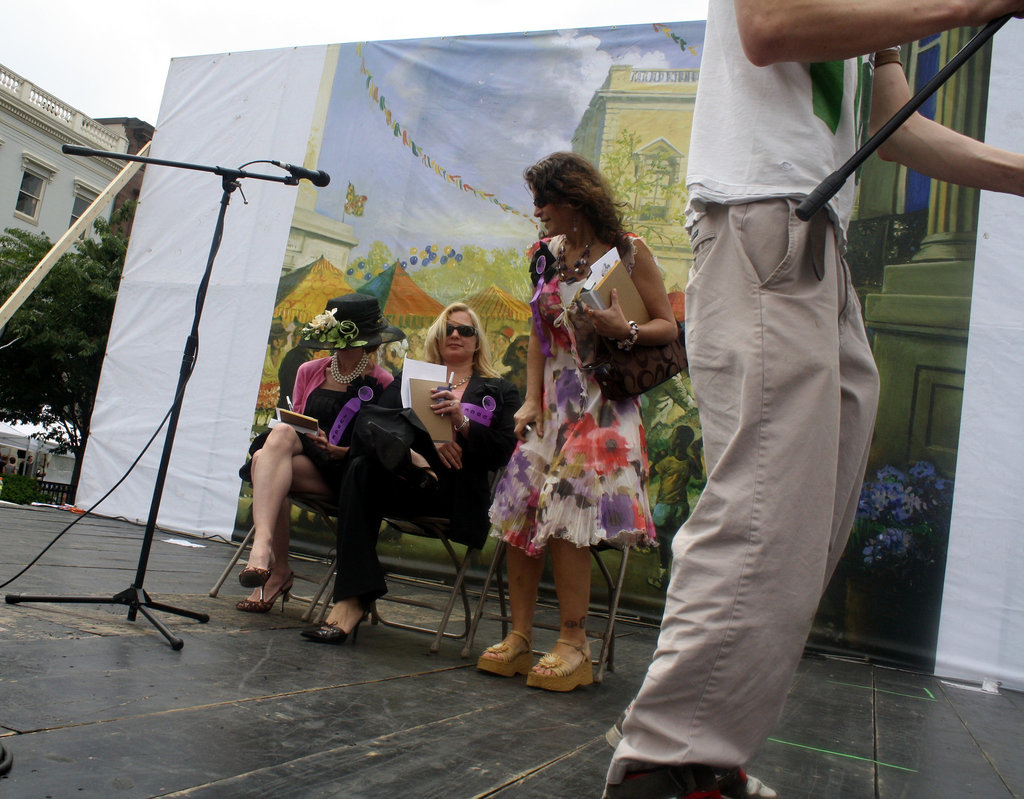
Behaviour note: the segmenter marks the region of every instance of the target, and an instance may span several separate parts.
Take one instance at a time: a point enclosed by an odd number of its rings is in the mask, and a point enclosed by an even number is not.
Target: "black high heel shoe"
[[[301,631],[301,636],[318,643],[339,645],[345,643],[350,636],[355,646],[360,624],[370,616],[369,610],[364,608],[363,613],[350,631],[345,631],[338,625],[326,622],[318,627]]]
[[[419,489],[430,489],[436,487],[438,483],[437,475],[428,466],[418,466],[412,463],[410,446],[393,433],[381,427],[374,422],[370,422],[368,428],[379,461],[385,469]]]

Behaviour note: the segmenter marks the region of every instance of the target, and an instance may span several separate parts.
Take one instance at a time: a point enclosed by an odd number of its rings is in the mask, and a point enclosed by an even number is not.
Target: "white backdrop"
[[[981,198],[979,229],[955,493],[936,662],[936,674],[976,679],[999,679],[1012,688],[1024,689],[1024,519],[1024,493],[1021,489],[1021,476],[1024,472],[1024,312],[1024,199],[986,193]],[[1024,69],[1024,22],[1013,20],[995,36],[989,100],[986,141],[1009,150],[1024,152],[1024,90],[1019,77]]]
[[[198,534],[230,536],[240,483],[236,470],[244,460],[280,270],[296,197],[296,187],[248,179],[241,186],[248,204],[236,190],[227,209],[225,231],[203,310],[197,366],[188,386],[158,520],[161,526]],[[147,170],[103,366],[77,500],[80,507],[89,507],[123,474],[170,408],[178,378],[184,345],[193,321],[196,291],[206,264],[222,194],[221,178],[210,173],[149,165]],[[254,158],[303,163],[327,47],[304,48],[176,59],[171,63],[151,157],[234,168]],[[162,431],[133,475],[96,511],[103,515],[146,520],[164,439]],[[269,165],[253,165],[250,172],[286,174]]]

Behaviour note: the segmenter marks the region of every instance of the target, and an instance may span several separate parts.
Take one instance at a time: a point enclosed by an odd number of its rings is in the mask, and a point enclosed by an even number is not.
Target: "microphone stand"
[[[885,142],[917,109],[994,35],[1014,15],[1010,14],[996,19],[990,22],[978,33],[887,122],[855,152],[849,160],[820,183],[798,206],[795,211],[796,216],[803,221],[808,221],[840,190],[845,182],[881,144]]]
[[[73,145],[63,145],[62,152],[78,156],[98,156],[210,172],[221,176],[223,190],[219,212],[206,267],[198,288],[191,331],[185,343],[177,386],[171,410],[134,581],[129,587],[111,596],[101,597],[75,596],[43,596],[8,594],[4,600],[9,604],[25,602],[111,604],[122,604],[128,607],[127,620],[135,621],[139,612],[166,638],[173,650],[180,650],[184,644],[151,611],[161,611],[194,619],[201,623],[209,622],[208,614],[186,610],[154,601],[143,587],[162,495],[185,389],[193,369],[199,340],[198,329],[214,261],[222,239],[226,210],[232,193],[239,188],[241,178],[251,178],[297,186],[299,179],[293,175],[275,176],[247,172],[237,169],[193,164],[115,152],[99,151]]]

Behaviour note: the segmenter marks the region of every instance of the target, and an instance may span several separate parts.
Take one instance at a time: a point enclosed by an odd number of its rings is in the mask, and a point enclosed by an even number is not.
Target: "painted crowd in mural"
[[[448,302],[464,300],[481,316],[497,365],[523,391],[530,320],[527,249],[538,236],[521,171],[554,150],[575,150],[599,165],[622,202],[629,229],[643,236],[657,257],[679,319],[691,256],[684,226],[686,156],[705,25],[696,23],[341,45],[332,50],[332,76],[322,89],[322,124],[311,133],[311,146],[333,183],[316,194],[300,194],[278,291],[253,426],[254,436],[287,401],[297,367],[316,352],[296,346],[298,331],[332,297],[355,291],[377,296],[388,320],[408,335],[377,352],[379,363],[397,373],[405,356],[422,358],[424,330]],[[977,213],[977,194],[940,185],[875,159],[863,169],[849,255],[882,377],[882,402],[872,458],[848,549],[823,601],[812,637],[813,645],[927,667],[934,655],[955,465]],[[705,480],[697,406],[685,372],[641,397],[651,466],[650,498],[660,545],[632,557],[625,606],[656,620],[666,588],[671,539],[698,500]],[[924,112],[974,136],[982,132],[988,61],[983,57],[958,76]],[[907,74],[922,85],[961,44],[955,32],[904,49]],[[444,555],[433,542],[384,530],[381,553],[397,563],[428,564]],[[330,547],[334,531],[314,528],[311,519],[295,518],[297,535],[315,547]],[[248,526],[249,499],[243,487],[237,523]],[[478,559],[486,569],[489,548]]]

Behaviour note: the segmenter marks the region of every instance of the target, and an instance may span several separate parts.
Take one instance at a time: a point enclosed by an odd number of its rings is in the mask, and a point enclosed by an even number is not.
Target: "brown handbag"
[[[675,340],[663,345],[636,345],[630,350],[621,350],[613,340],[598,336],[593,360],[582,368],[592,373],[599,385],[603,395],[610,400],[623,400],[642,394],[674,376],[687,366],[684,328],[679,324],[679,334]]]

